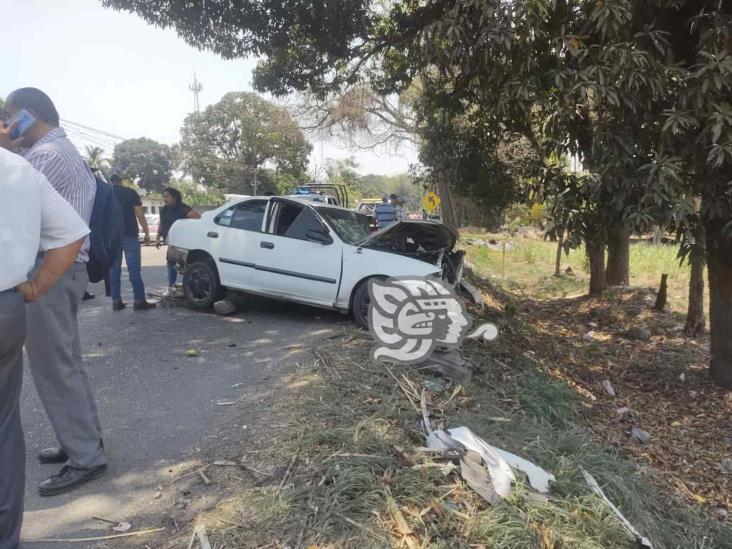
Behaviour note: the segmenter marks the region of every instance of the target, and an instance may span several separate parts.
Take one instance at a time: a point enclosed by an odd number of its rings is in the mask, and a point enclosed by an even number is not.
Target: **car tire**
[[[215,267],[210,261],[195,261],[187,267],[183,279],[183,289],[186,300],[191,309],[204,310],[211,308],[215,302],[221,298],[223,292],[218,277]]]
[[[386,280],[387,276],[375,276],[363,281],[354,292],[352,300],[351,311],[355,321],[361,327],[368,330],[369,326],[368,309],[370,304],[369,281],[373,279]]]

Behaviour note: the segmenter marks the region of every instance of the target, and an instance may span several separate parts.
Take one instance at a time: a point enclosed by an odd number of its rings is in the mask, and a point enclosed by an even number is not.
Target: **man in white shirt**
[[[26,330],[25,302],[33,303],[58,281],[73,264],[90,230],[71,206],[53,189],[43,175],[34,169],[23,158],[0,148],[0,202],[3,206],[3,213],[0,217],[0,248],[3,254],[3,264],[0,270],[0,549],[18,549],[23,509],[25,470],[25,452],[19,407],[22,379],[22,353]],[[39,252],[45,253],[43,261],[32,280],[27,280]],[[1,137],[7,138],[8,128],[0,128]]]
[[[93,393],[83,364],[77,312],[88,283],[87,267],[89,243],[87,238],[73,265],[41,299],[26,308],[27,335],[25,347],[32,376],[41,401],[47,413],[59,444],[41,451],[38,455],[39,462],[64,464],[61,470],[39,485],[40,496],[51,496],[70,491],[104,474],[107,469],[107,460],[102,441],[102,430]],[[89,223],[96,191],[95,179],[74,146],[59,126],[60,120],[56,107],[45,93],[35,88],[21,88],[7,95],[5,106],[6,113],[12,118],[23,109],[33,116],[34,121],[18,141],[24,149],[24,157],[76,211],[85,223]],[[0,147],[12,149],[1,134]]]

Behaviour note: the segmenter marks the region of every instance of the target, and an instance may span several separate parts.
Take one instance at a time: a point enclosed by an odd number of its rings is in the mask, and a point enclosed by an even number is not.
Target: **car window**
[[[317,211],[325,220],[328,224],[344,242],[354,245],[361,243],[368,237],[370,221],[368,217],[360,213],[354,211],[327,207],[316,207]]]
[[[279,236],[307,240],[307,231],[311,230],[323,230],[323,227],[313,210],[301,204],[281,201],[276,201],[273,205],[272,221],[268,231]]]
[[[237,229],[260,232],[267,204],[267,200],[252,200],[240,203],[220,213],[214,220],[216,224]]]

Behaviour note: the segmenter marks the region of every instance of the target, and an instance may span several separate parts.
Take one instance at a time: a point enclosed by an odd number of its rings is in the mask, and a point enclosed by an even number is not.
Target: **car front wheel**
[[[186,300],[190,307],[194,309],[201,310],[209,309],[221,297],[222,291],[215,268],[210,262],[204,261],[195,261],[186,269],[183,279],[183,289]]]

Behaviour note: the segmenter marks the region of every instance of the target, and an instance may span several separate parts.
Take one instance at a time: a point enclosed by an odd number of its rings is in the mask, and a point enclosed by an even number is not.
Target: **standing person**
[[[161,243],[161,239],[166,242],[170,229],[175,222],[180,219],[200,219],[200,214],[187,205],[183,203],[180,191],[171,187],[169,187],[163,190],[163,197],[164,205],[160,210],[160,223],[158,233],[156,240],[156,247],[160,249]],[[169,291],[169,295],[175,295],[175,285],[177,278],[177,270],[174,262],[167,262],[167,272]]]
[[[138,221],[144,232],[144,243],[149,245],[150,241],[149,229],[143,212],[141,199],[137,192],[130,188],[123,186],[121,176],[114,174],[109,178],[113,186],[113,191],[121,206],[124,223],[122,246],[129,277],[133,290],[133,310],[140,311],[155,308],[156,304],[147,302],[145,298],[145,288],[141,273],[141,249],[138,230]],[[113,311],[120,311],[127,307],[121,297],[121,274],[122,254],[121,254],[114,266],[109,271],[111,290],[111,295],[113,302]]]
[[[375,206],[374,209],[374,216],[377,222],[377,228],[380,230],[392,224],[396,221],[396,208],[389,201],[389,197],[385,196],[382,199],[382,203]]]
[[[25,447],[20,415],[20,399],[23,370],[23,346],[26,335],[26,310],[23,301],[34,302],[54,285],[73,264],[89,231],[85,224],[70,205],[54,191],[45,178],[21,157],[4,150],[14,144],[10,139],[8,128],[0,128],[0,202],[4,208],[0,221],[0,249],[3,253],[3,265],[0,271],[0,549],[15,549],[19,548],[25,484]],[[32,280],[27,281],[39,251],[45,252],[43,261]]]
[[[65,463],[60,472],[41,483],[39,489],[40,496],[50,496],[70,491],[89,481],[104,475],[107,470],[107,459],[101,438],[101,428],[96,405],[82,359],[77,312],[88,282],[87,269],[89,242],[86,238],[73,265],[36,302],[26,306],[27,331],[26,346],[30,369],[40,398],[52,425],[60,446],[42,450],[38,456],[41,463]],[[59,115],[51,99],[43,92],[34,88],[20,88],[7,97],[5,110],[12,117],[24,108],[35,120],[19,141],[27,161],[44,175],[53,188],[68,202],[88,226],[90,220],[96,189],[96,182],[91,172],[59,124]],[[44,257],[39,256],[33,273],[39,273]]]

